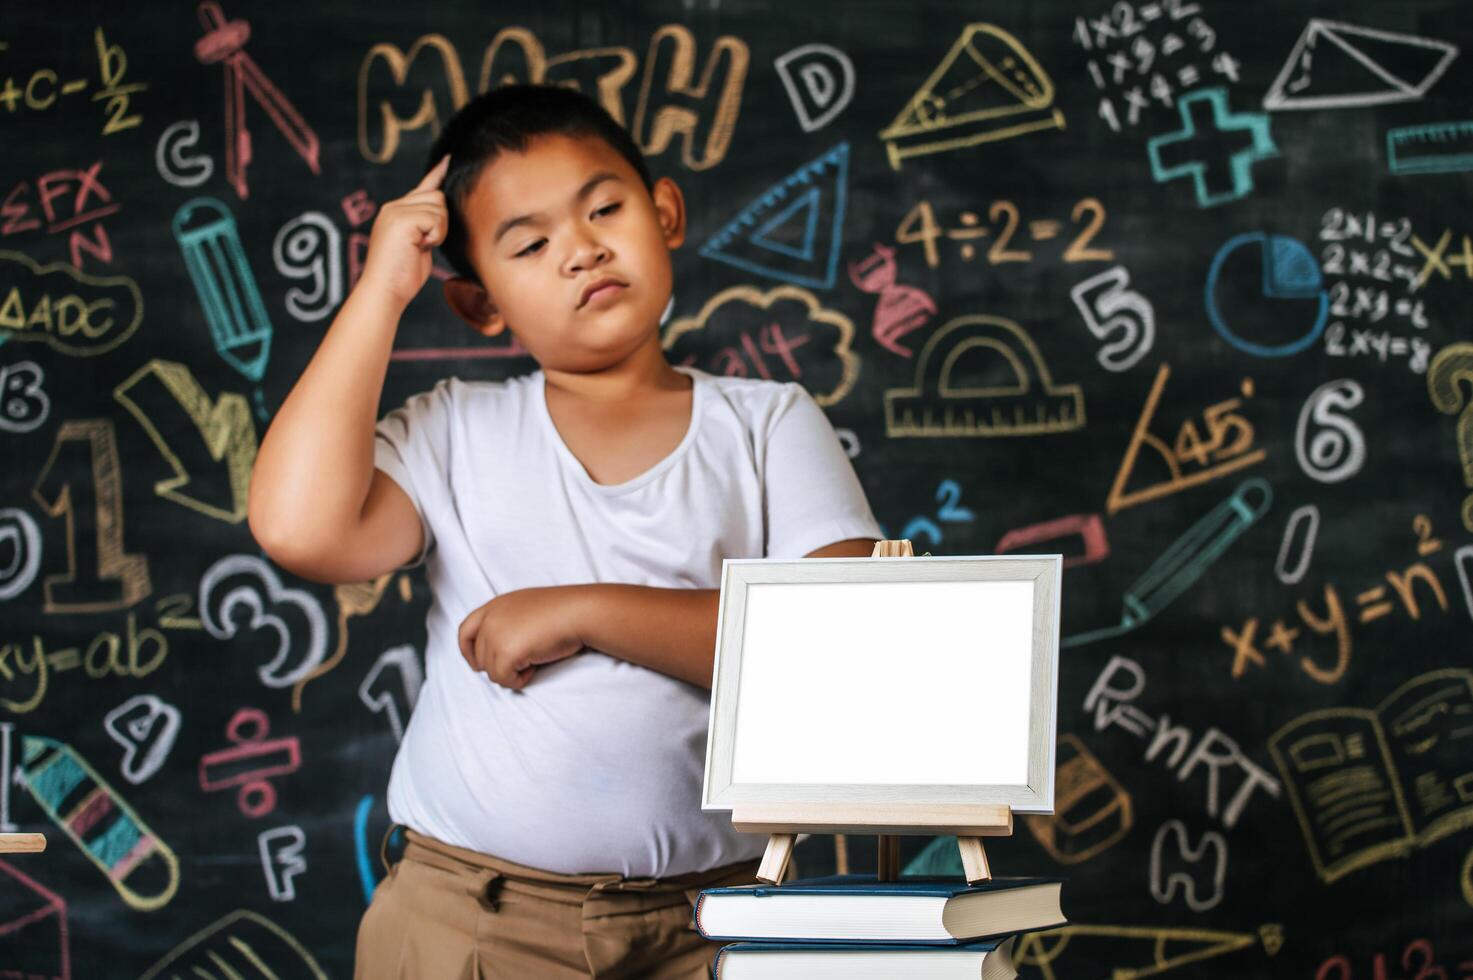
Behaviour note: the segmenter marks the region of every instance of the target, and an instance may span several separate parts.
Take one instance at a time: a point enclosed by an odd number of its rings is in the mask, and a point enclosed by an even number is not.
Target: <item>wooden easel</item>
[[[899,835],[956,835],[967,883],[978,884],[992,878],[981,838],[991,836],[1011,836],[1013,828],[1012,808],[1004,804],[934,804],[921,807],[885,803],[841,804],[735,804],[732,813],[733,827],[740,832],[769,834],[769,841],[756,877],[761,881],[779,885],[789,864],[798,833],[851,834],[877,834],[878,846],[877,876],[879,881],[893,881],[899,877]],[[914,557],[912,543],[907,539],[877,541],[871,557]]]
[[[45,851],[46,841],[44,834],[36,833],[0,833],[0,853],[33,853]]]

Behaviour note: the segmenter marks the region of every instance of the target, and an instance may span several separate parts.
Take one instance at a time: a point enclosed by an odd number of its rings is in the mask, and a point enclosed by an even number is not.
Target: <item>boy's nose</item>
[[[609,249],[601,243],[591,240],[585,240],[577,245],[569,257],[567,268],[569,272],[577,272],[586,270],[605,263],[609,257]]]

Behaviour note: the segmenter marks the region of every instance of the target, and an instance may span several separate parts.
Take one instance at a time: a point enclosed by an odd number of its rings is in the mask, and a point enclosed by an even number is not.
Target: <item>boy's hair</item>
[[[430,170],[447,152],[452,158],[442,185],[449,217],[447,233],[440,249],[459,276],[480,281],[467,256],[468,230],[464,219],[463,204],[485,167],[503,152],[525,153],[533,137],[549,134],[601,139],[626,158],[649,191],[654,183],[641,151],[624,128],[595,100],[575,90],[551,85],[512,84],[494,88],[467,102],[448,123],[433,144],[425,170]]]

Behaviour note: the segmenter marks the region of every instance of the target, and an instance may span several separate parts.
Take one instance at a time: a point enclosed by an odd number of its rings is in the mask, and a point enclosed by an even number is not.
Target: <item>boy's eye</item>
[[[515,254],[517,257],[534,254],[545,244],[545,240],[538,240]],[[622,206],[622,202],[615,202],[599,209],[594,212],[595,216],[610,214],[616,211]]]

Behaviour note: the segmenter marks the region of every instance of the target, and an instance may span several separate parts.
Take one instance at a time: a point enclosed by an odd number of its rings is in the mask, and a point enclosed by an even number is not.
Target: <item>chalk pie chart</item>
[[[1205,290],[1205,309],[1215,331],[1235,348],[1260,357],[1284,357],[1299,353],[1315,341],[1324,330],[1329,308],[1328,295],[1315,257],[1303,243],[1289,236],[1254,232],[1231,237],[1215,254],[1207,276]]]

